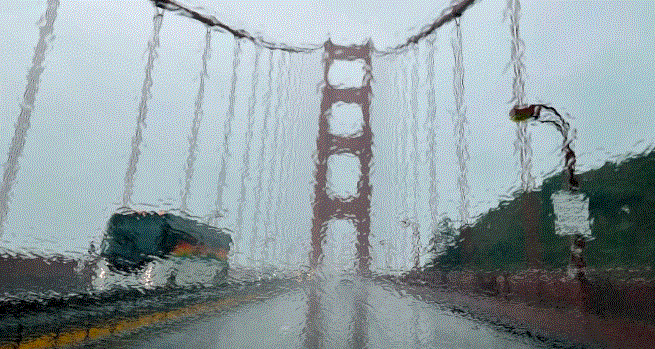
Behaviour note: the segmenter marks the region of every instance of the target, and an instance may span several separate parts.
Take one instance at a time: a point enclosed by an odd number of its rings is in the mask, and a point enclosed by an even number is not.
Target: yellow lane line
[[[140,328],[160,322],[218,310],[224,307],[240,301],[245,301],[255,298],[254,294],[236,298],[226,298],[218,301],[193,305],[165,312],[159,312],[141,316],[134,318],[123,319],[113,323],[92,327],[88,329],[78,328],[68,330],[59,334],[51,333],[32,339],[27,340],[18,344],[6,344],[0,345],[0,349],[35,349],[59,347],[67,346],[81,343],[87,340],[92,340],[123,332],[133,331]]]

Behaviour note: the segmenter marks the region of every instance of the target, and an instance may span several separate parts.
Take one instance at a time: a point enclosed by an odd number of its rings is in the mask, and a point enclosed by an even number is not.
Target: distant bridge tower
[[[364,45],[347,47],[336,45],[329,40],[324,45],[324,81],[317,145],[312,231],[312,251],[310,257],[310,266],[314,271],[321,263],[323,252],[322,244],[326,235],[329,221],[335,219],[351,219],[357,231],[356,249],[357,257],[357,269],[359,273],[368,274],[370,261],[369,247],[371,186],[369,180],[369,173],[372,156],[372,133],[369,121],[370,117],[369,110],[371,95],[371,58],[370,53],[372,45],[370,41]],[[357,193],[352,197],[345,198],[328,196],[327,180],[328,158],[332,155],[345,153],[351,154],[359,159],[361,172],[357,187]],[[351,136],[330,134],[329,119],[332,114],[333,105],[339,102],[360,105],[363,119],[361,132]],[[354,88],[339,88],[331,85],[328,78],[330,69],[335,61],[348,61],[363,60],[365,72],[361,86]]]
[[[362,46],[351,46],[347,47],[335,45],[329,40],[324,44],[324,81],[318,132],[312,226],[310,262],[311,271],[316,271],[323,259],[323,242],[326,236],[329,222],[334,219],[350,219],[357,230],[356,249],[358,275],[370,275],[369,267],[370,261],[369,247],[371,186],[369,180],[370,163],[372,158],[372,134],[369,122],[370,117],[369,110],[371,95],[371,62],[370,51],[372,46],[370,42]],[[331,197],[328,191],[327,182],[328,160],[331,155],[352,154],[359,160],[361,173],[357,185],[357,193],[351,197]],[[304,347],[309,348],[322,348],[323,343],[325,320],[322,313],[319,286],[316,279],[311,278],[312,282],[308,283],[309,291]],[[330,131],[330,119],[333,115],[333,106],[340,102],[359,105],[362,113],[362,128],[354,135],[333,134]],[[349,61],[364,60],[364,75],[360,86],[355,88],[341,88],[330,85],[329,73],[334,61]],[[359,289],[356,296],[355,313],[353,324],[353,341],[355,347],[365,347],[366,339],[366,312],[362,304],[366,304],[366,293]]]

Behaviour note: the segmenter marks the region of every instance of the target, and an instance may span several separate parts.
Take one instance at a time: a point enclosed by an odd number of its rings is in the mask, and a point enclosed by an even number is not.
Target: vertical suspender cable
[[[25,145],[27,132],[30,126],[30,119],[36,97],[39,87],[40,78],[44,69],[43,64],[45,57],[45,52],[48,46],[48,41],[52,41],[53,25],[57,15],[57,11],[59,4],[59,0],[49,0],[47,9],[44,15],[41,19],[43,23],[39,30],[39,39],[34,50],[34,55],[32,61],[32,66],[27,75],[27,85],[24,93],[19,116],[15,125],[15,131],[8,154],[8,159],[4,166],[2,181],[2,185],[0,188],[0,237],[2,236],[4,223],[8,214],[8,207],[11,189],[16,178],[19,167],[18,161],[22,154]]]
[[[277,215],[273,198],[274,194],[279,190],[280,184],[278,180],[275,180],[277,172],[280,172],[281,164],[278,166],[279,140],[279,134],[281,127],[281,121],[282,115],[281,110],[283,99],[284,87],[282,73],[284,66],[284,53],[281,51],[277,64],[278,65],[276,79],[276,94],[277,102],[275,106],[274,115],[275,119],[274,123],[273,140],[271,147],[271,153],[267,195],[265,204],[266,214],[264,225],[264,230],[268,233],[271,229],[271,225],[273,225],[273,230],[272,234],[269,238],[273,244],[273,249],[271,258],[274,263],[277,259],[277,250],[279,236],[277,228],[277,218],[273,218],[273,214]]]
[[[401,184],[400,182],[401,190],[401,221],[405,222],[409,214],[408,211],[409,210],[407,200],[408,195],[407,188],[408,185],[407,180],[408,165],[407,154],[407,135],[409,132],[407,124],[408,121],[405,114],[407,105],[408,81],[406,67],[403,63],[402,70],[402,87],[401,91],[402,99],[402,109],[403,113],[401,114],[403,126],[400,139],[401,155],[400,165],[401,171]],[[404,226],[403,233],[402,247],[403,255],[403,261],[405,268],[409,262],[409,258],[407,251],[407,247],[409,240],[407,229]]]
[[[236,40],[234,45],[232,74],[229,98],[228,107],[224,124],[224,135],[223,150],[221,154],[221,166],[218,177],[216,208],[221,214],[225,211],[223,200],[223,196],[224,190],[227,186],[226,181],[227,169],[231,155],[229,147],[229,143],[231,136],[232,123],[235,116],[234,111],[236,95],[236,88],[238,76],[238,68],[240,64],[240,56],[241,52],[240,41]]]
[[[243,226],[243,214],[246,198],[246,191],[247,193],[245,182],[249,178],[250,166],[250,154],[251,144],[253,136],[254,116],[257,99],[257,89],[259,74],[258,68],[261,50],[261,47],[255,45],[255,56],[253,72],[253,77],[251,81],[251,91],[247,115],[247,125],[245,149],[242,157],[243,167],[240,180],[240,187],[237,212],[236,233],[236,237],[235,242],[239,242],[243,234],[242,230]]]
[[[520,37],[519,26],[519,22],[521,14],[520,0],[508,0],[505,14],[509,13],[510,19],[510,29],[512,40],[511,60],[513,67],[514,74],[513,81],[513,95],[510,101],[520,106],[524,104],[525,94],[524,89],[525,85],[524,76],[525,67],[523,63],[524,49],[525,46]],[[526,122],[520,122],[517,124],[516,139],[514,143],[515,149],[519,154],[521,169],[521,175],[522,189],[525,191],[531,191],[534,186],[534,179],[531,174],[532,164],[532,159],[531,139]]]
[[[418,269],[420,261],[420,236],[418,210],[420,196],[419,195],[419,172],[420,154],[418,148],[418,130],[419,126],[418,103],[418,90],[419,86],[418,65],[418,46],[414,45],[412,51],[411,80],[411,86],[412,90],[411,95],[412,133],[412,152],[410,158],[412,158],[413,198],[411,226],[413,232],[412,241],[412,264],[414,269]]]
[[[454,57],[453,80],[453,88],[455,100],[455,109],[454,113],[455,121],[455,125],[454,132],[457,137],[456,147],[456,151],[458,159],[459,174],[458,179],[458,186],[460,193],[460,199],[459,214],[462,227],[469,225],[469,188],[467,178],[467,162],[469,158],[468,146],[466,136],[466,126],[468,123],[466,116],[466,109],[464,105],[464,71],[462,49],[462,36],[461,31],[460,20],[458,17],[455,21],[455,35],[451,41]]]
[[[436,158],[436,134],[435,130],[436,126],[436,110],[434,74],[434,43],[429,38],[427,41],[428,51],[426,59],[427,76],[428,92],[427,90],[428,107],[426,119],[428,143],[427,157],[429,162],[429,167],[430,187],[429,192],[430,226],[430,234],[436,230],[438,222],[438,214],[437,210],[439,198],[437,187]]]
[[[131,198],[133,192],[133,183],[137,168],[140,152],[139,148],[142,141],[142,132],[146,125],[145,120],[148,110],[147,103],[151,96],[151,88],[153,84],[152,75],[152,71],[157,54],[156,50],[159,45],[159,35],[162,23],[163,15],[163,10],[155,7],[155,14],[153,18],[153,31],[152,36],[148,43],[148,59],[145,71],[145,76],[141,91],[141,95],[135,133],[131,143],[132,147],[131,154],[124,180],[124,190],[122,203],[124,207],[132,203]]]
[[[258,221],[261,214],[260,206],[263,194],[262,191],[264,173],[266,141],[268,138],[268,124],[271,113],[272,76],[273,66],[273,51],[269,51],[268,74],[267,82],[268,88],[264,96],[265,106],[263,122],[263,127],[261,139],[260,150],[258,158],[258,167],[257,183],[254,189],[255,203],[255,208],[253,220],[253,232],[251,242],[251,250],[255,250],[257,242],[259,227]],[[268,233],[265,229],[264,234],[264,250],[262,256],[265,262],[268,262]]]
[[[181,211],[187,211],[187,202],[194,170],[194,165],[196,158],[196,154],[197,144],[200,122],[202,118],[203,114],[202,106],[204,97],[205,80],[208,76],[207,69],[207,62],[211,54],[211,32],[208,27],[205,37],[205,48],[202,57],[202,72],[200,76],[200,83],[195,102],[195,108],[191,131],[191,135],[188,140],[189,142],[189,149],[185,171],[185,186],[181,194]]]

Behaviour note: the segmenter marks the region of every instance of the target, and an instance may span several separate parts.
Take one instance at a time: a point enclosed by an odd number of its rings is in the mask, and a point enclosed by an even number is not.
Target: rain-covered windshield
[[[3,177],[0,188],[0,348],[82,347],[293,348],[452,348],[645,347],[655,339],[655,195],[655,57],[654,5],[649,2],[580,2],[463,0],[406,2],[149,0],[126,2],[8,1],[0,11],[1,90],[0,145]]]

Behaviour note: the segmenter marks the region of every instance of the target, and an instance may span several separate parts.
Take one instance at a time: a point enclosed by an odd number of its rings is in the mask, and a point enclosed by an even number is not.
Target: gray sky
[[[146,45],[152,31],[152,6],[147,0],[116,2],[90,1],[61,1],[45,65],[5,229],[0,245],[17,250],[85,251],[90,240],[100,236],[107,218],[119,206],[147,58]],[[526,101],[547,103],[570,114],[579,133],[575,145],[580,170],[599,167],[608,159],[618,159],[654,146],[655,74],[655,5],[649,1],[522,1],[521,36],[525,43]],[[473,216],[484,212],[520,186],[518,164],[513,148],[516,126],[507,119],[511,87],[509,20],[502,21],[506,1],[481,0],[462,17],[469,152],[468,172]],[[182,16],[165,15],[161,32],[161,44],[153,75],[154,82],[135,185],[134,201],[168,209],[179,206],[195,96],[197,92],[204,41],[204,27]],[[370,36],[378,49],[400,42],[439,14],[447,1],[368,2],[323,1],[257,2],[199,0],[186,2],[202,7],[226,23],[260,33],[265,39],[293,44],[320,44],[330,35],[336,43],[360,43]],[[285,193],[286,215],[278,218],[287,239],[300,246],[309,233],[310,198],[319,96],[316,87],[322,75],[320,53],[304,58],[305,70],[292,69],[291,84],[302,76],[302,87],[296,97],[301,109],[287,110],[285,123],[296,114],[299,135],[292,143],[298,150],[290,180],[298,184]],[[5,163],[38,35],[36,23],[45,10],[47,1],[10,1],[0,9],[1,34],[0,149]],[[213,36],[197,164],[189,206],[194,215],[204,215],[214,209],[216,182],[232,65],[233,38],[217,31]],[[375,138],[373,214],[375,241],[393,238],[389,183],[394,174],[391,162],[392,131],[399,128],[400,110],[388,111],[402,99],[392,100],[394,75],[413,64],[412,52],[398,57],[375,58],[373,63],[374,91],[372,122]],[[457,179],[452,117],[452,24],[438,31],[435,42],[435,75],[439,189],[439,213],[457,218]],[[226,193],[230,214],[224,224],[233,225],[248,96],[253,72],[253,47],[243,43],[232,149],[234,155]],[[561,168],[558,135],[551,129],[534,125],[532,129],[533,171],[538,183],[548,174]],[[260,65],[255,140],[261,137],[268,52],[263,50]],[[420,119],[426,116],[425,56],[429,47],[424,43],[418,46]],[[420,216],[423,244],[428,240],[427,174],[423,155]],[[298,68],[302,57],[293,56],[291,66]],[[254,171],[247,187],[250,195],[255,181]],[[420,151],[427,146],[421,132]],[[252,158],[260,148],[254,141]],[[276,80],[280,73],[275,69],[271,77]],[[297,259],[306,252],[296,249]]]

